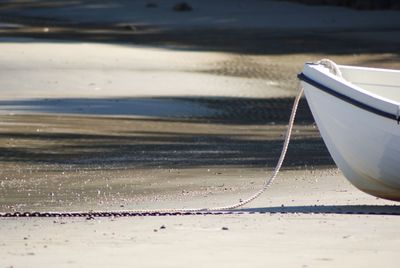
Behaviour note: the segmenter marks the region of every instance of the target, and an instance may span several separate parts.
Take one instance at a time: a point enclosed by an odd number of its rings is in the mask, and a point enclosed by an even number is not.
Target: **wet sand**
[[[258,190],[275,165],[279,155],[293,97],[299,88],[296,77],[304,62],[327,57],[343,64],[393,68],[400,68],[398,49],[399,16],[393,11],[362,12],[338,8],[312,7],[272,1],[259,1],[243,7],[239,1],[225,9],[218,4],[211,13],[205,9],[206,1],[193,1],[194,13],[175,15],[169,8],[171,0],[154,10],[146,9],[141,1],[118,1],[102,3],[115,14],[107,17],[102,6],[84,1],[79,5],[39,1],[4,5],[0,10],[5,23],[0,26],[1,45],[0,80],[0,211],[77,211],[204,207],[227,205],[246,197]],[[337,169],[325,147],[304,99],[301,104],[293,137],[284,166],[275,183],[265,194],[243,209],[243,215],[74,219],[0,219],[0,267],[68,266],[87,267],[130,266],[153,267],[220,266],[241,267],[245,266],[264,267],[271,265],[286,267],[392,267],[397,259],[400,238],[397,234],[400,210],[395,202],[375,198],[355,189]],[[316,12],[319,23],[318,30],[305,18]],[[279,14],[292,20],[283,25],[277,18]],[[267,8],[270,17],[256,11]]]
[[[0,192],[3,197],[0,205],[3,210],[12,210],[43,211],[47,209],[56,210],[80,210],[84,207],[99,210],[105,206],[116,208],[120,205],[132,209],[141,207],[141,200],[158,200],[160,205],[169,199],[189,200],[198,197],[202,198],[216,195],[237,193],[259,188],[266,171],[270,171],[274,166],[280,151],[285,126],[248,122],[207,122],[207,119],[169,119],[165,120],[149,119],[61,116],[15,115],[1,117],[3,127],[0,133],[0,143],[2,147],[1,166],[2,185]],[[311,125],[306,124],[296,127],[291,149],[285,165],[288,170],[308,168],[332,167],[333,163],[320,139],[317,129]]]

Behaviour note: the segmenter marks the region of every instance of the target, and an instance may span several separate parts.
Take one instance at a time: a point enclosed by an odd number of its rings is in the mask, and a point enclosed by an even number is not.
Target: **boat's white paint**
[[[400,85],[400,72],[397,70],[382,69],[372,68],[358,67],[348,66],[341,66],[341,71],[344,78],[360,88],[374,95],[385,99],[391,102],[391,101],[400,102],[400,95],[399,91]]]
[[[358,188],[372,195],[393,200],[400,200],[400,126],[395,120],[383,117],[355,106],[321,90],[307,83],[302,82],[310,108],[326,145],[335,162],[350,182]],[[335,77],[323,66],[306,64],[303,73],[310,78],[336,91],[370,106],[394,114],[398,114],[400,103],[400,71],[344,66],[339,66],[344,78]]]

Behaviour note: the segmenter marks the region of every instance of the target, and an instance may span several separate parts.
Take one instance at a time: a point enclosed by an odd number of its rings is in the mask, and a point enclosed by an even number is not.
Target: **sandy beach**
[[[0,12],[0,212],[31,211],[104,211],[177,208],[202,208],[232,204],[255,193],[271,173],[278,159],[293,100],[300,87],[296,77],[305,62],[328,58],[342,64],[399,69],[400,19],[399,10],[373,10],[363,11],[334,6],[310,6],[283,1],[188,1],[192,11],[174,12],[175,1],[43,1],[1,2]],[[266,193],[233,215],[84,218],[0,218],[0,267],[188,267],[358,267],[393,267],[397,259],[400,243],[398,231],[400,209],[397,203],[367,195],[351,185],[336,167],[320,136],[304,98],[300,103],[297,119],[287,157],[276,181]]]

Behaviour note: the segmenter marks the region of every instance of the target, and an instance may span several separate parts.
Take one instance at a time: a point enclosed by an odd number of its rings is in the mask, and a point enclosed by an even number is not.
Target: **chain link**
[[[145,212],[123,211],[120,212],[116,211],[83,212],[20,212],[0,213],[0,218],[85,218],[89,220],[97,218],[108,218],[131,217],[142,217],[177,216],[201,216],[212,215],[216,216],[221,215],[249,215],[253,214],[257,215],[262,214],[291,214],[295,215],[304,214],[319,214],[326,215],[324,214],[364,215],[381,215],[400,216],[400,210],[382,211],[350,210],[329,210],[320,212],[316,211],[286,211],[284,209],[280,210],[270,211],[262,210],[258,211],[234,210],[208,211],[184,212],[177,211],[175,212]]]

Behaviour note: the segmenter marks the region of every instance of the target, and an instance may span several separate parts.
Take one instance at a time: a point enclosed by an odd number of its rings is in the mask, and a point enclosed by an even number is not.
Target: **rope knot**
[[[329,59],[322,59],[318,61],[315,63],[321,65],[325,67],[333,74],[337,76],[342,78],[343,77],[341,72],[337,64],[333,61]]]

